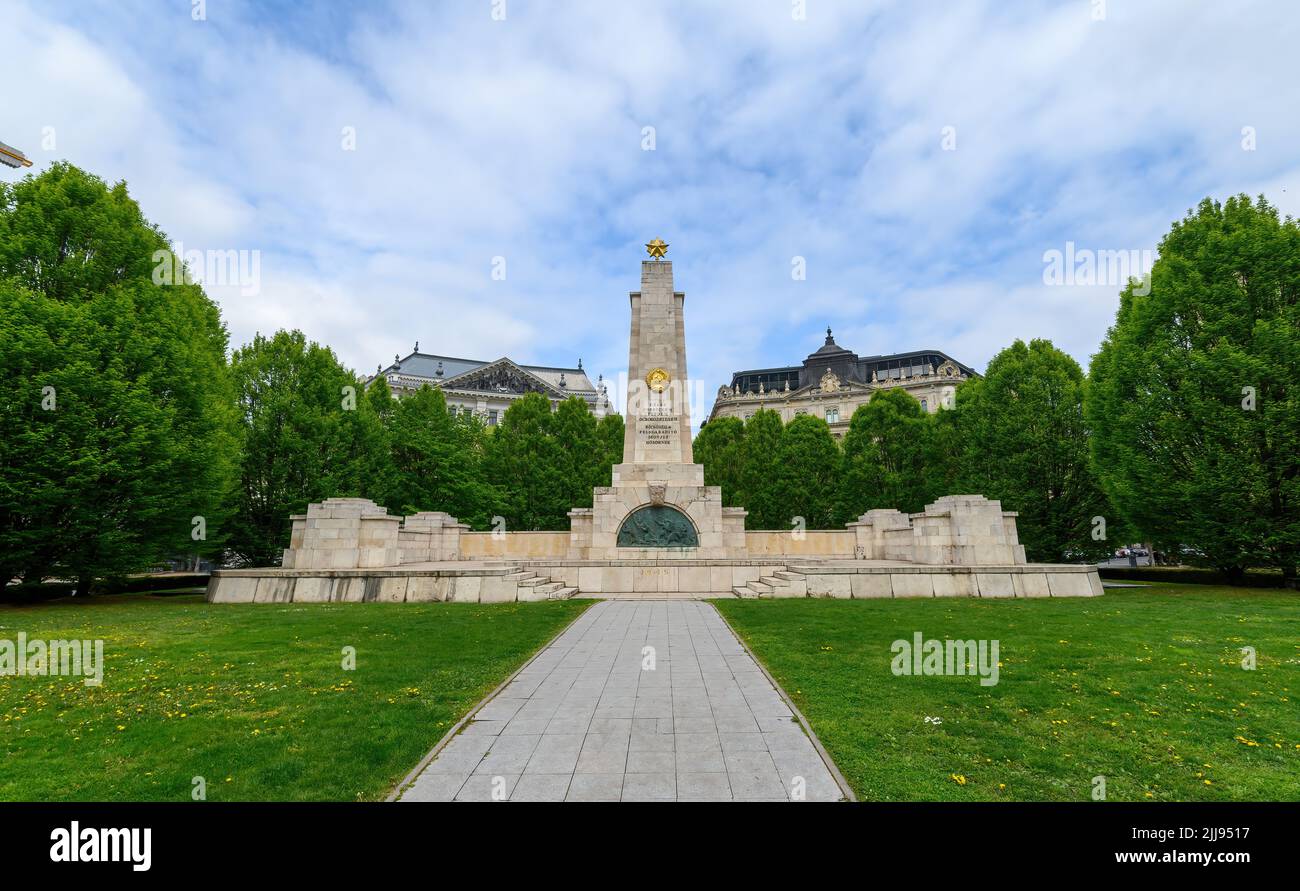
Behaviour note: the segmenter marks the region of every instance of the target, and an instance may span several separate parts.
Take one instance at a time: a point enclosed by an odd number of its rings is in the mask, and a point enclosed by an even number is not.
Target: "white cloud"
[[[112,3],[74,12],[21,1],[7,12],[0,56],[24,86],[7,94],[1,136],[43,165],[64,157],[112,181],[124,177],[147,214],[187,248],[261,250],[263,285],[256,298],[214,288],[236,345],[279,326],[298,326],[364,371],[419,342],[424,350],[488,359],[504,354],[543,364],[576,362],[615,378],[627,360],[626,293],[638,287],[639,244],[659,234],[672,243],[678,287],[686,292],[690,368],[711,393],[737,369],[793,363],[818,346],[829,322],[839,343],[864,354],[929,347],[979,366],[1014,338],[1049,337],[1085,364],[1112,319],[1119,288],[1055,289],[1041,286],[1041,253],[1070,241],[1095,249],[1154,249],[1163,232],[1203,196],[1264,190],[1284,210],[1297,210],[1300,86],[1289,69],[1300,26],[1284,2],[1189,6],[1174,2],[1110,3],[1106,22],[1091,22],[1089,4],[868,4],[809,0],[807,21],[793,21],[788,2],[621,4],[511,0],[506,22],[491,21],[488,3],[304,9],[209,3],[207,22],[192,22],[187,4],[162,15],[149,3]],[[807,258],[808,281],[790,280],[792,256]],[[58,131],[57,151],[40,151],[42,126]],[[1241,150],[1241,127],[1257,128],[1257,151]],[[491,259],[507,257],[507,281],[490,279]],[[656,127],[656,151],[641,151],[642,127]],[[957,127],[957,151],[942,149],[942,127]],[[343,127],[355,127],[357,151],[342,149]]]

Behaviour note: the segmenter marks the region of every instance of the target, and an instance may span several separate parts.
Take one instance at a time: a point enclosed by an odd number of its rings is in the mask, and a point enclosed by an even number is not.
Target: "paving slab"
[[[399,798],[404,801],[833,801],[844,797],[839,785],[782,697],[711,604],[700,600],[606,600],[594,605],[522,670],[437,754]]]

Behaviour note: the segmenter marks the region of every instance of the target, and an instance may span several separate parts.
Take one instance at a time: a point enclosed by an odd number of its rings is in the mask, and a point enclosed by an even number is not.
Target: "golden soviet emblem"
[[[655,392],[662,392],[667,386],[672,377],[669,374],[665,369],[657,367],[651,370],[647,375],[645,380],[649,388]]]

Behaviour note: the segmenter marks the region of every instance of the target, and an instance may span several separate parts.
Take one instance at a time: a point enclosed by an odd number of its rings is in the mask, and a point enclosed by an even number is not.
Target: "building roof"
[[[731,386],[745,392],[754,381],[761,380],[770,390],[772,382],[790,380],[792,390],[813,384],[827,369],[834,371],[840,379],[865,383],[870,381],[873,373],[904,365],[912,366],[926,364],[936,368],[949,361],[967,376],[979,376],[974,369],[956,360],[939,350],[927,349],[880,355],[860,356],[834,342],[832,330],[828,326],[825,342],[819,349],[808,355],[802,363],[797,365],[761,368],[737,371],[732,375]]]
[[[808,356],[808,360],[838,357],[842,355],[853,355],[850,351],[836,344],[833,338],[832,329],[828,326],[826,330],[827,333],[824,345]]]
[[[535,376],[554,388],[581,395],[596,394],[597,388],[581,366],[581,360],[574,368],[530,365],[525,365],[505,357],[490,361],[477,360],[422,353],[417,350],[403,358],[395,357],[395,362],[378,369],[376,376],[394,374],[422,379],[435,383],[464,375],[472,371],[505,361]]]

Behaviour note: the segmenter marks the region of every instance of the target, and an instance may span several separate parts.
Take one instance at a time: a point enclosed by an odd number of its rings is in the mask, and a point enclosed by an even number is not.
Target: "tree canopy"
[[[784,507],[786,518],[782,528],[788,529],[802,519],[802,529],[823,529],[834,527],[837,508],[841,452],[825,420],[811,415],[802,415],[794,418],[782,429],[777,454],[777,465],[774,491],[776,502]]]
[[[1206,199],[1163,238],[1150,277],[1149,292],[1132,284],[1123,291],[1116,319],[1091,364],[1087,409],[1093,462],[1101,483],[1115,505],[1146,536],[1168,547],[1184,545],[1215,566],[1234,574],[1256,561],[1272,564],[1294,579],[1300,548],[1300,316],[1300,227],[1264,201],[1241,195],[1222,204]]]
[[[741,476],[743,465],[743,442],[745,430],[744,422],[735,417],[720,417],[701,426],[693,444],[694,461],[704,466],[704,484],[720,486],[723,506],[743,506],[744,499]]]
[[[166,236],[147,220],[127,191],[63,163],[0,189],[0,369],[8,385],[0,406],[0,576],[8,580],[115,578],[176,556],[228,552],[243,563],[275,564],[289,539],[289,516],[328,496],[367,496],[397,514],[442,509],[481,529],[500,514],[509,530],[564,530],[570,508],[591,506],[592,488],[610,484],[612,466],[623,461],[624,424],[617,414],[597,421],[584,400],[572,396],[556,407],[536,392],[517,399],[493,428],[472,414],[450,412],[441,389],[426,386],[397,400],[381,376],[367,386],[327,348],[292,330],[256,337],[226,360],[227,335],[216,306],[188,276],[159,277],[159,257],[177,267]],[[1087,377],[1075,361],[1046,340],[1016,341],[992,359],[985,374],[959,385],[954,406],[930,415],[902,389],[880,390],[854,412],[841,447],[821,418],[759,410],[747,420],[719,418],[703,426],[693,444],[707,484],[721,486],[724,505],[746,507],[750,529],[788,529],[796,516],[810,528],[835,528],[874,507],[915,512],[945,494],[983,494],[1018,512],[1021,539],[1031,560],[1091,560],[1131,533],[1233,573],[1263,561],[1295,580],[1300,549],[1300,227],[1263,200],[1204,201],[1166,234],[1147,286],[1130,283]],[[1095,539],[1096,516],[1106,521],[1107,539]]]
[[[838,515],[844,523],[869,510],[879,508],[896,509],[906,513],[919,512],[935,495],[928,473],[938,469],[926,461],[931,457],[932,420],[917,400],[901,389],[878,390],[868,402],[854,410],[844,441],[842,481],[839,492]]]
[[[482,525],[489,520],[493,491],[483,480],[481,438],[483,425],[449,415],[443,390],[425,385],[397,401],[385,420],[380,416],[392,462],[391,473],[394,481],[382,503],[393,513],[401,515],[434,510],[444,511],[471,525]],[[369,389],[380,385],[381,377]]]
[[[984,376],[964,383],[957,391],[956,415],[960,446],[956,476],[963,490],[1000,500],[1004,509],[1020,513],[1018,524],[1021,541],[1031,562],[1066,562],[1086,556],[1101,558],[1112,548],[1123,526],[1103,495],[1089,464],[1088,435],[1084,417],[1084,374],[1076,361],[1045,340],[1016,341],[991,359]],[[1106,538],[1093,538],[1096,516],[1106,521]]]
[[[302,514],[309,503],[331,497],[369,497],[382,504],[392,493],[395,483],[384,428],[358,378],[341,364],[329,348],[307,341],[301,331],[278,331],[270,338],[260,335],[232,355],[231,366],[241,427],[241,460],[228,548],[239,562],[251,565],[277,565],[289,540],[290,514]]]
[[[739,494],[748,513],[745,527],[755,529],[789,529],[792,515],[783,501],[778,480],[778,465],[783,423],[778,412],[762,408],[746,421],[740,452],[741,461],[738,474]]]
[[[66,163],[56,163],[41,174],[0,186],[0,367],[8,394],[0,403],[0,467],[0,576],[36,581],[51,575],[79,579],[82,591],[92,578],[117,577],[152,567],[170,556],[216,553],[224,536],[225,502],[234,470],[233,406],[225,356],[227,337],[216,306],[195,283],[158,284],[153,279],[154,255],[171,250],[166,238],[143,214],[122,183],[113,186]]]

